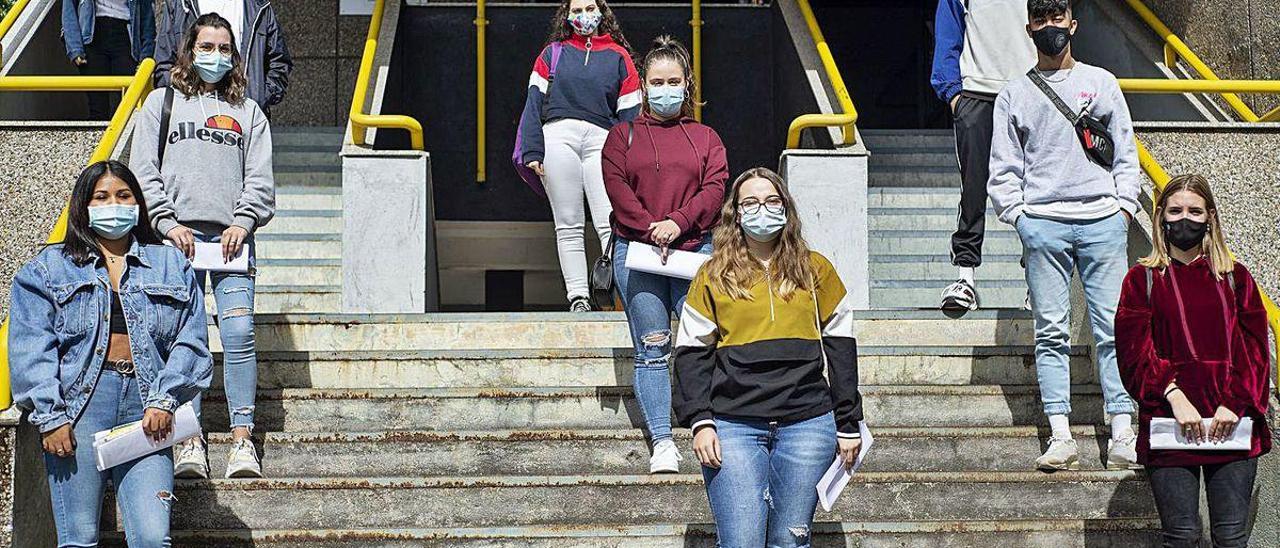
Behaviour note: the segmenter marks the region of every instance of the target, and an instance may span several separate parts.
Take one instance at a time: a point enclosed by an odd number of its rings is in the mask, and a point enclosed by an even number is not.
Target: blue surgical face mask
[[[88,206],[90,227],[101,237],[108,240],[118,240],[126,236],[137,225],[139,210],[138,205],[118,205]]]
[[[594,35],[602,19],[602,14],[598,11],[585,11],[581,13],[569,15],[568,20],[571,25],[578,34],[585,36],[589,36]]]
[[[646,95],[648,104],[652,113],[662,118],[671,118],[679,114],[686,98],[686,87],[682,85],[676,86],[663,85],[659,86],[648,86]]]
[[[741,213],[739,224],[747,236],[759,242],[768,242],[776,239],[787,223],[786,211],[783,209],[776,213],[763,206],[756,213]]]
[[[199,52],[195,52],[194,61],[194,65],[202,80],[207,83],[213,84],[219,82],[232,69],[232,60],[231,56],[224,56],[219,52],[215,51],[206,53]]]

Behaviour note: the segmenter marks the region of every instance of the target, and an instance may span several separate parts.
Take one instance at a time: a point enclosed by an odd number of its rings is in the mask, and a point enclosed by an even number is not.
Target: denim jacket
[[[96,6],[94,0],[62,0],[62,35],[69,60],[85,55],[84,45],[92,42],[94,37]],[[156,32],[153,4],[151,0],[127,0],[130,14],[129,29],[132,55],[137,62],[154,55]]]
[[[61,245],[49,246],[19,270],[13,281],[10,316],[9,350],[11,383],[16,404],[32,411],[28,419],[44,433],[76,421],[89,399],[106,358],[109,331],[111,298],[108,272],[100,259],[81,267],[64,254]],[[172,411],[208,388],[212,374],[212,358],[207,342],[208,332],[202,294],[189,261],[176,249],[160,245],[139,245],[134,241],[126,257],[128,267],[121,281],[121,299],[143,406]]]

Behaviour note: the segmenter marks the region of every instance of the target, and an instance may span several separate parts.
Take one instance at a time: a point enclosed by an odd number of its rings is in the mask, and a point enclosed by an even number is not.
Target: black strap
[[[1053,90],[1034,67],[1028,71],[1027,75],[1033,82],[1051,101],[1073,126],[1077,124],[1078,120],[1078,115],[1070,109],[1057,93]]]
[[[166,87],[160,123],[158,146],[158,165],[162,168],[168,139],[168,135],[172,113],[172,104],[174,100],[174,90],[172,85]]]

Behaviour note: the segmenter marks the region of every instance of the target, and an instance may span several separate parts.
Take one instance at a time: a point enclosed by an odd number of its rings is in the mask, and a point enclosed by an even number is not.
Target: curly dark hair
[[[1050,17],[1070,12],[1071,8],[1071,0],[1028,0],[1027,6],[1029,18],[1033,19]]]
[[[246,96],[247,82],[243,60],[234,40],[235,32],[228,21],[216,13],[209,13],[199,17],[185,35],[175,63],[171,71],[171,84],[173,88],[188,97],[195,96],[203,89],[204,83],[194,66],[194,46],[200,30],[205,27],[221,28],[227,30],[233,38],[231,43],[232,51],[232,69],[215,86],[225,101],[236,106],[242,105]]]
[[[601,14],[601,21],[596,33],[600,35],[608,35],[634,57],[634,51],[623,34],[613,12],[605,0],[595,0],[596,5]],[[574,35],[575,31],[568,22],[571,0],[562,0],[561,4],[551,22],[551,29],[547,40],[547,44],[563,41]]]

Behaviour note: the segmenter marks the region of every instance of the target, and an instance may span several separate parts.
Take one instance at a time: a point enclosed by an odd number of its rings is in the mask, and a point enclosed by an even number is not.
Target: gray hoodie
[[[158,157],[158,142],[165,91],[157,88],[148,96],[136,118],[130,157],[130,167],[140,181],[153,226],[162,237],[179,224],[212,227],[220,230],[235,225],[253,233],[257,227],[266,225],[274,215],[275,201],[271,133],[267,118],[255,102],[247,98],[240,106],[234,106],[210,93],[188,97],[175,90],[163,166]]]

